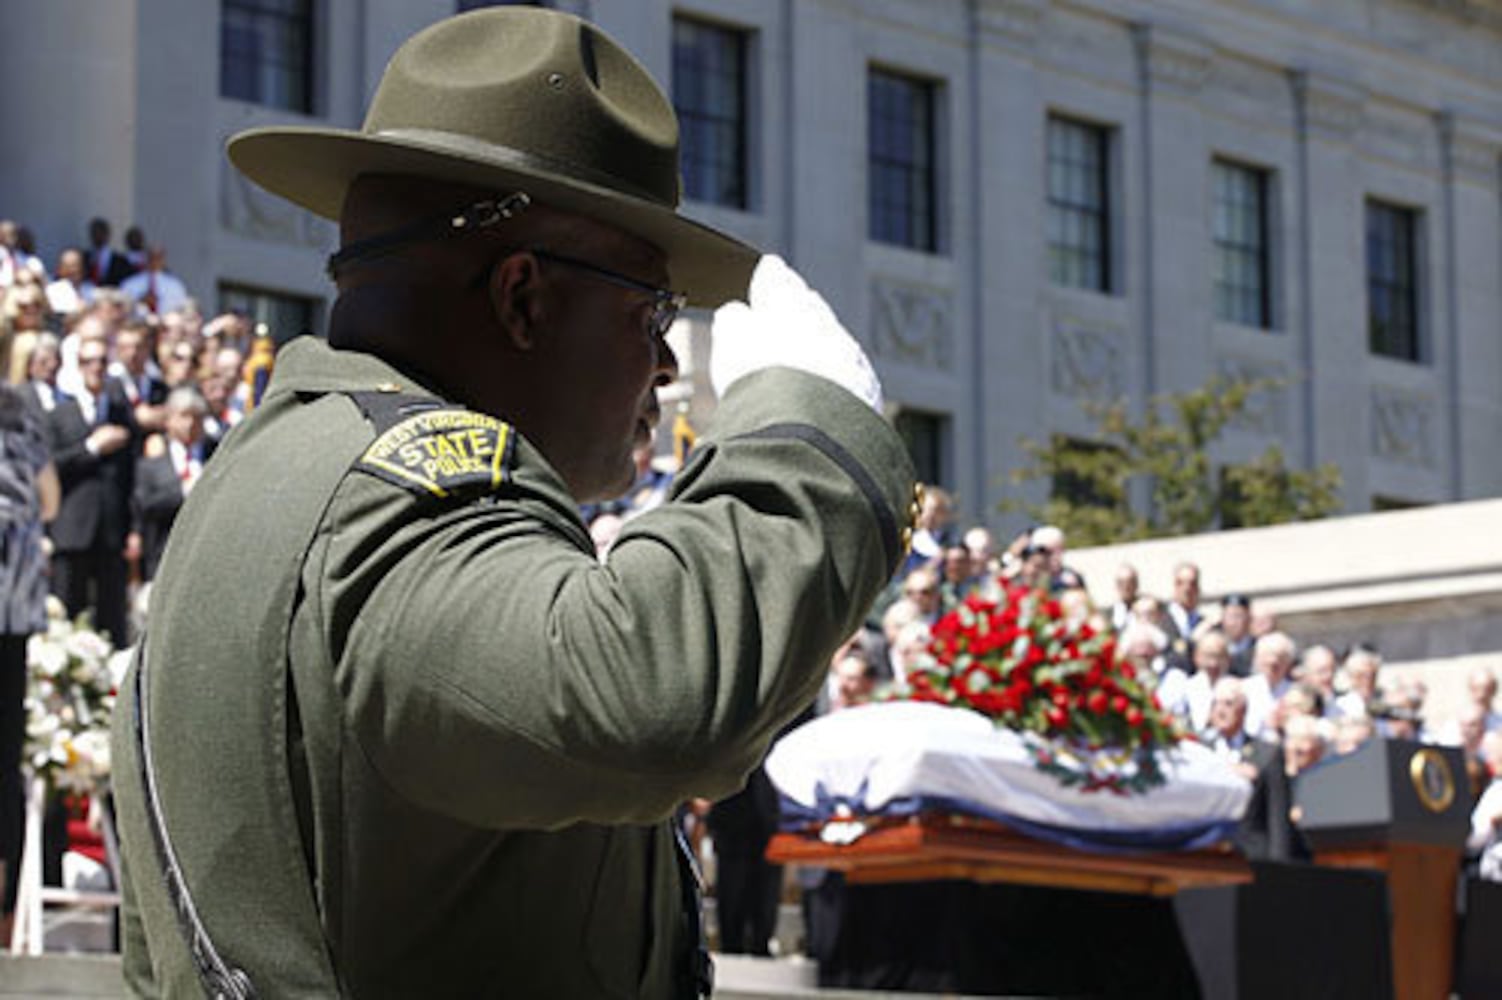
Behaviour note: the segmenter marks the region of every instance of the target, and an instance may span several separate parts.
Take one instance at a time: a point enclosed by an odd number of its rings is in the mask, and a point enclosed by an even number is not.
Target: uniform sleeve
[[[397,792],[427,807],[486,827],[551,828],[575,822],[645,822],[661,818],[688,795],[719,797],[739,787],[778,729],[814,699],[833,650],[852,633],[899,560],[913,502],[911,465],[894,431],[854,397],[815,377],[779,368],[746,378],[722,400],[715,428],[677,479],[671,501],[627,524],[604,566],[596,561],[581,530],[563,531],[539,499],[472,507],[416,540],[393,539],[365,557],[333,552],[325,579],[355,581],[378,563],[381,578],[364,599],[336,661],[349,724],[359,751]],[[363,532],[355,522],[337,526],[339,538],[359,539]]]

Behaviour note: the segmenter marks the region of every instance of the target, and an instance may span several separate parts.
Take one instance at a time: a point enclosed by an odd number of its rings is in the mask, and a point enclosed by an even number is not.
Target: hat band
[[[393,139],[428,147],[436,151],[458,153],[467,157],[517,169],[533,175],[561,175],[565,178],[630,196],[676,210],[676,199],[668,201],[656,194],[617,176],[569,162],[561,161],[452,132],[423,129],[382,129],[373,133],[374,137]]]

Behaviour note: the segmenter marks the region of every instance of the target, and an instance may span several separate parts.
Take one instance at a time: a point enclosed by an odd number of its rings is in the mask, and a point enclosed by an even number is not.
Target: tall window
[[[937,250],[935,142],[935,84],[872,68],[868,77],[868,201],[869,237],[874,240],[931,252]]]
[[[219,289],[219,309],[220,313],[235,312],[247,316],[256,324],[265,324],[269,334],[279,345],[305,332],[314,332],[318,300],[232,284],[220,284]]]
[[[308,114],[312,109],[313,0],[221,0],[220,96]]]
[[[680,161],[686,197],[737,208],[747,208],[747,129],[746,64],[747,38],[744,32],[677,16],[673,21],[672,95],[680,126]]]
[[[1105,292],[1111,291],[1109,170],[1109,132],[1106,128],[1053,115],[1047,124],[1047,176],[1049,263],[1051,280],[1056,284]]]
[[[1369,328],[1369,348],[1373,354],[1414,362],[1421,360],[1418,300],[1418,275],[1416,241],[1418,212],[1369,199],[1366,205],[1366,244]]]
[[[504,6],[520,6],[549,7],[553,5],[543,0],[457,0],[457,11],[461,13],[467,11],[485,7]]]
[[[947,437],[949,420],[946,416],[912,410],[902,410],[894,418],[894,428],[905,445],[912,460],[918,481],[930,484],[941,484],[945,482]]]
[[[1217,319],[1252,327],[1267,328],[1271,326],[1270,263],[1267,193],[1268,177],[1266,171],[1218,160],[1212,164],[1213,207],[1212,212],[1214,306]]]
[[[1051,498],[1080,507],[1116,509],[1125,504],[1125,456],[1120,448],[1104,443],[1083,440],[1055,434],[1052,440],[1054,458],[1050,491]]]

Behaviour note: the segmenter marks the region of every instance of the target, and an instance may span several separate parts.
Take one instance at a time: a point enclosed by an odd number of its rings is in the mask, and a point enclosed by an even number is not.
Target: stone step
[[[0,998],[67,997],[83,1000],[108,997],[117,998],[124,996],[119,957],[114,955],[64,955],[22,956],[0,955]]]
[[[118,955],[51,955],[33,957],[0,955],[0,999],[62,997],[84,1000],[124,997]],[[815,964],[801,959],[775,959],[716,955],[716,1000],[765,1000],[806,997],[822,1000],[874,1000],[883,996],[905,1000],[939,1000],[922,994],[818,989]],[[963,1000],[952,996],[948,1000]]]

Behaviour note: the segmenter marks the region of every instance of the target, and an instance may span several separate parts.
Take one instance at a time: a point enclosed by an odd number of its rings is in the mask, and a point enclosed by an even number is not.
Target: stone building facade
[[[688,212],[789,258],[825,293],[874,356],[895,415],[929,476],[957,490],[965,518],[1007,523],[996,511],[1024,436],[1090,438],[1080,400],[1192,389],[1218,371],[1283,379],[1219,446],[1218,461],[1241,462],[1278,442],[1294,464],[1337,463],[1349,512],[1502,495],[1502,24],[1502,0],[556,0],[602,25],[642,59],[695,124],[686,139]],[[173,268],[200,294],[320,325],[330,290],[321,273],[334,228],[248,185],[224,161],[224,138],[251,125],[290,122],[355,126],[391,51],[413,31],[476,0],[8,0],[0,9],[0,215],[25,219],[49,252],[80,238],[91,215],[140,224],[170,249]],[[713,409],[704,374],[708,318],[694,316],[677,330],[686,373],[678,392],[695,426]]]

